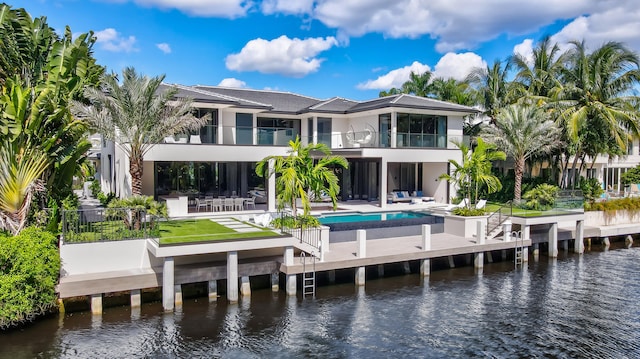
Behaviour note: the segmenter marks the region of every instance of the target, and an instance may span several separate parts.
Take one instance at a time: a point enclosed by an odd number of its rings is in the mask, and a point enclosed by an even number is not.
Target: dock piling
[[[238,251],[231,251],[227,253],[227,298],[230,303],[238,303],[238,294],[239,290],[238,285]]]
[[[218,298],[217,291],[217,280],[210,280],[208,283],[208,296],[209,302],[213,302],[217,301],[217,296]]]
[[[130,293],[130,304],[131,308],[139,308],[141,305],[141,291],[142,290],[139,289],[135,290],[131,290]]]
[[[173,311],[175,303],[174,302],[175,298],[174,285],[174,257],[165,257],[163,264],[163,276],[162,295],[163,307],[164,311]]]
[[[93,315],[101,315],[103,310],[102,299],[102,294],[100,293],[98,294],[92,294],[91,297],[91,311]]]

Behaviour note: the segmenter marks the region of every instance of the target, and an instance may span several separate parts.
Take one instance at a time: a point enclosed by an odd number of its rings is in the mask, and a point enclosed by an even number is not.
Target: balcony
[[[255,128],[251,127],[225,126],[206,126],[206,129],[201,130],[199,134],[178,134],[174,136],[168,136],[164,138],[163,143],[175,145],[186,144],[209,145],[227,145],[288,146],[289,141],[295,139],[299,135],[296,129],[289,128],[259,127]]]
[[[346,133],[320,134],[317,135],[317,143],[324,143],[333,149],[352,148],[391,148],[391,133],[382,133],[369,131],[354,132],[350,131]],[[469,136],[417,134],[401,133],[396,133],[396,148],[409,148],[438,149],[455,148],[451,141],[461,141],[469,145]],[[313,143],[313,138],[309,136],[305,136],[302,140],[304,144],[308,144]]]

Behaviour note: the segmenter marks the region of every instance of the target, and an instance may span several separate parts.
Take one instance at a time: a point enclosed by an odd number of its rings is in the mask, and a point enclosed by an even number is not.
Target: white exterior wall
[[[66,276],[80,274],[96,273],[153,267],[161,265],[161,262],[149,255],[146,245],[146,240],[143,239],[139,240],[131,240],[108,242],[80,243],[74,244],[64,244],[60,247],[61,267],[61,276]]]
[[[440,174],[447,173],[447,163],[423,163],[423,180],[422,187],[424,196],[433,196],[436,202],[444,203],[448,203],[447,189],[449,185],[447,181],[441,180],[439,178]]]

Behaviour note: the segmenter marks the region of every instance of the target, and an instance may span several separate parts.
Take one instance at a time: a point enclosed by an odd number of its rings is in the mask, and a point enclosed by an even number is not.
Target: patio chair
[[[234,210],[234,199],[230,198],[225,198],[224,201],[224,209],[225,211],[229,210],[230,211]]]
[[[484,209],[485,205],[486,205],[487,201],[483,199],[479,200],[476,204],[475,208],[478,209]]]
[[[212,210],[215,211],[223,211],[223,203],[222,199],[216,198],[211,200],[212,206]]]
[[[206,212],[208,209],[208,205],[206,201],[207,200],[202,200],[198,198],[195,199],[196,206],[196,210],[199,212],[201,208],[204,208]]]
[[[168,136],[164,137],[164,143],[177,143],[174,137],[172,136]]]
[[[236,210],[240,211],[244,210],[244,199],[242,198],[235,198],[234,201],[234,210]]]
[[[247,208],[248,210],[250,206],[254,209],[256,208],[255,203],[255,197],[252,197],[245,200],[246,209]]]

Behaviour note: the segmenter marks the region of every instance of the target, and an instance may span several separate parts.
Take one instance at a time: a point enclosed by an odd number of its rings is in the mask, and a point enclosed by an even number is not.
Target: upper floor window
[[[210,116],[208,122],[202,127],[198,130],[195,131],[191,134],[200,136],[201,143],[210,144],[217,144],[218,122],[218,109],[195,109],[194,116],[201,118],[205,116]]]
[[[301,121],[298,119],[288,119],[274,118],[258,117],[257,122],[258,144],[261,145],[278,145],[287,146],[290,140],[295,140],[300,134]]]
[[[253,144],[253,114],[249,113],[236,113],[236,144],[242,144],[249,145]]]
[[[447,117],[433,115],[417,114],[397,113],[397,147],[436,147],[443,148],[447,146]]]
[[[330,147],[331,147],[332,125],[331,118],[317,117],[317,143],[322,143]]]

